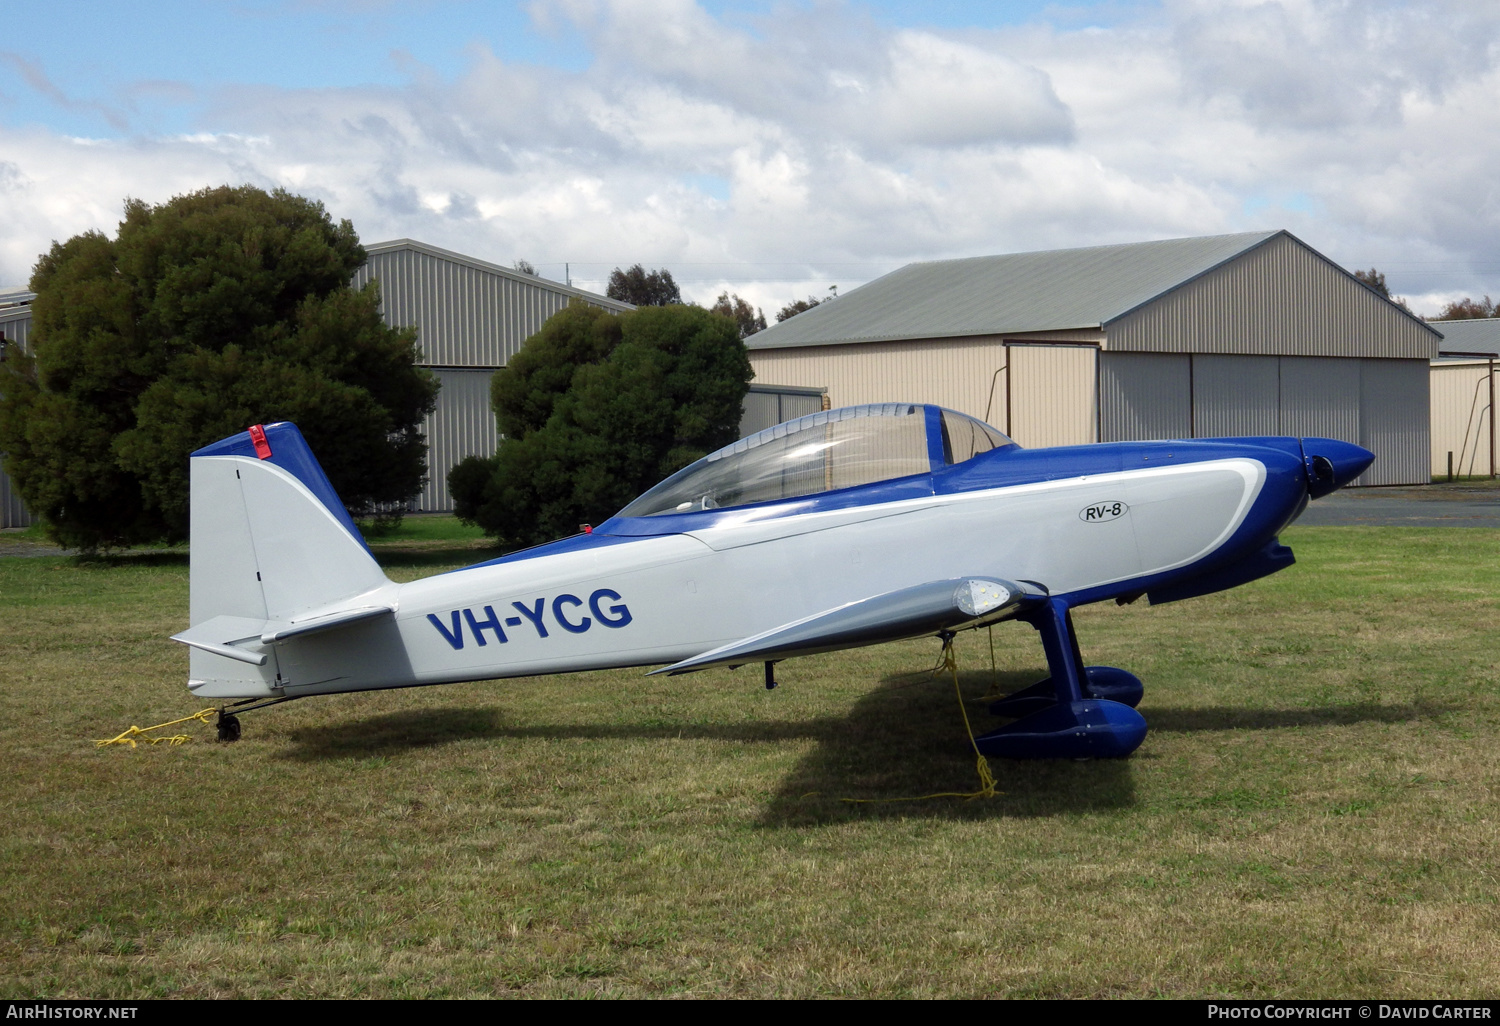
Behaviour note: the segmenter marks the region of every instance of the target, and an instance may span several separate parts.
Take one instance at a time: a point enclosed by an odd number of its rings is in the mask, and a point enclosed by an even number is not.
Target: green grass
[[[846,804],[976,787],[951,682],[927,679],[936,643],[892,645],[781,664],[782,688],[766,693],[754,667],[664,679],[621,671],[315,699],[246,715],[244,741],[221,746],[197,723],[187,746],[96,750],[91,740],[192,712],[182,651],[164,638],[186,624],[186,560],[172,552],[79,563],[67,558],[0,559],[0,772],[8,783],[0,860],[0,996],[34,996],[1242,996],[1488,996],[1500,987],[1500,916],[1494,855],[1500,836],[1500,773],[1496,769],[1500,531],[1294,527],[1297,567],[1231,592],[1161,607],[1090,606],[1076,615],[1087,660],[1131,668],[1146,680],[1147,741],[1129,761],[992,763],[1002,794],[993,799]],[[962,685],[975,726],[985,727],[984,696],[1028,683],[1044,671],[1033,631],[1010,623],[995,629],[997,674],[983,632],[960,638]],[[415,539],[376,548],[402,580],[471,559],[476,542]]]
[[[35,522],[25,528],[17,529],[6,529],[0,532],[0,540],[9,541],[42,542],[48,541],[44,524],[40,522]]]
[[[397,527],[392,528],[369,521],[358,521],[358,526],[372,545],[383,544],[454,542],[476,543],[485,541],[483,532],[480,528],[463,524],[455,516],[438,514],[406,515]]]
[[[442,547],[449,550],[449,559],[454,555],[454,550],[471,547],[482,548],[492,545],[479,528],[465,525],[452,515],[423,514],[405,516],[399,525],[394,527],[368,520],[359,521],[358,525],[372,548],[401,549]],[[44,524],[38,522],[24,529],[7,529],[0,532],[0,556],[20,553],[33,546],[52,546]],[[181,547],[155,545],[150,550],[171,549]]]

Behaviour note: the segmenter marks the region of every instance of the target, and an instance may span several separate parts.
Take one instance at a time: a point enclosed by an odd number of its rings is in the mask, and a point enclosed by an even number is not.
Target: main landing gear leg
[[[1142,694],[1139,680],[1125,671],[1107,667],[1084,667],[1067,603],[1055,598],[1018,617],[1039,631],[1047,659],[1050,677],[991,705],[992,713],[1022,717],[1014,722],[975,739],[982,754],[1010,758],[1103,758],[1127,756],[1141,744],[1147,730],[1144,719],[1133,707]]]
[[[764,662],[764,679],[766,691],[776,689],[779,685],[774,676],[774,662],[769,660]]]

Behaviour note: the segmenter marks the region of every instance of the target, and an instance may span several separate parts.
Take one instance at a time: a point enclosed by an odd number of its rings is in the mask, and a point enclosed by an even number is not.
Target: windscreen
[[[923,473],[931,471],[923,405],[877,404],[821,412],[780,424],[740,440],[708,456],[651,489],[620,512],[621,517],[636,517],[742,505],[802,496]]]

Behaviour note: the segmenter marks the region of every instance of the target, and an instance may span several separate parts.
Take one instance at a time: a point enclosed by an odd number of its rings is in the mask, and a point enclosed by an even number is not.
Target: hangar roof
[[[1478,318],[1462,320],[1432,322],[1430,326],[1444,335],[1440,346],[1440,357],[1461,356],[1500,356],[1500,318]]]
[[[861,342],[1103,328],[1267,244],[1281,238],[1352,284],[1353,278],[1283,230],[913,263],[752,336],[745,342],[751,350]],[[1423,322],[1392,304],[1401,321],[1411,321],[1423,338],[1437,340]]]
[[[570,297],[583,299],[592,304],[621,312],[635,309],[631,304],[605,297],[533,274],[529,274],[474,257],[408,238],[364,244],[364,249],[372,257],[406,250],[527,286],[541,289]]]

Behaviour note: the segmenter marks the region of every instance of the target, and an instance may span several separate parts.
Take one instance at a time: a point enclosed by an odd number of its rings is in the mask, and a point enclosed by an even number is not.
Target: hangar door
[[[1100,436],[1103,441],[1267,435],[1331,437],[1365,446],[1377,455],[1376,463],[1355,482],[1361,485],[1428,483],[1430,478],[1427,362],[1423,360],[1102,352],[1100,356]]]

